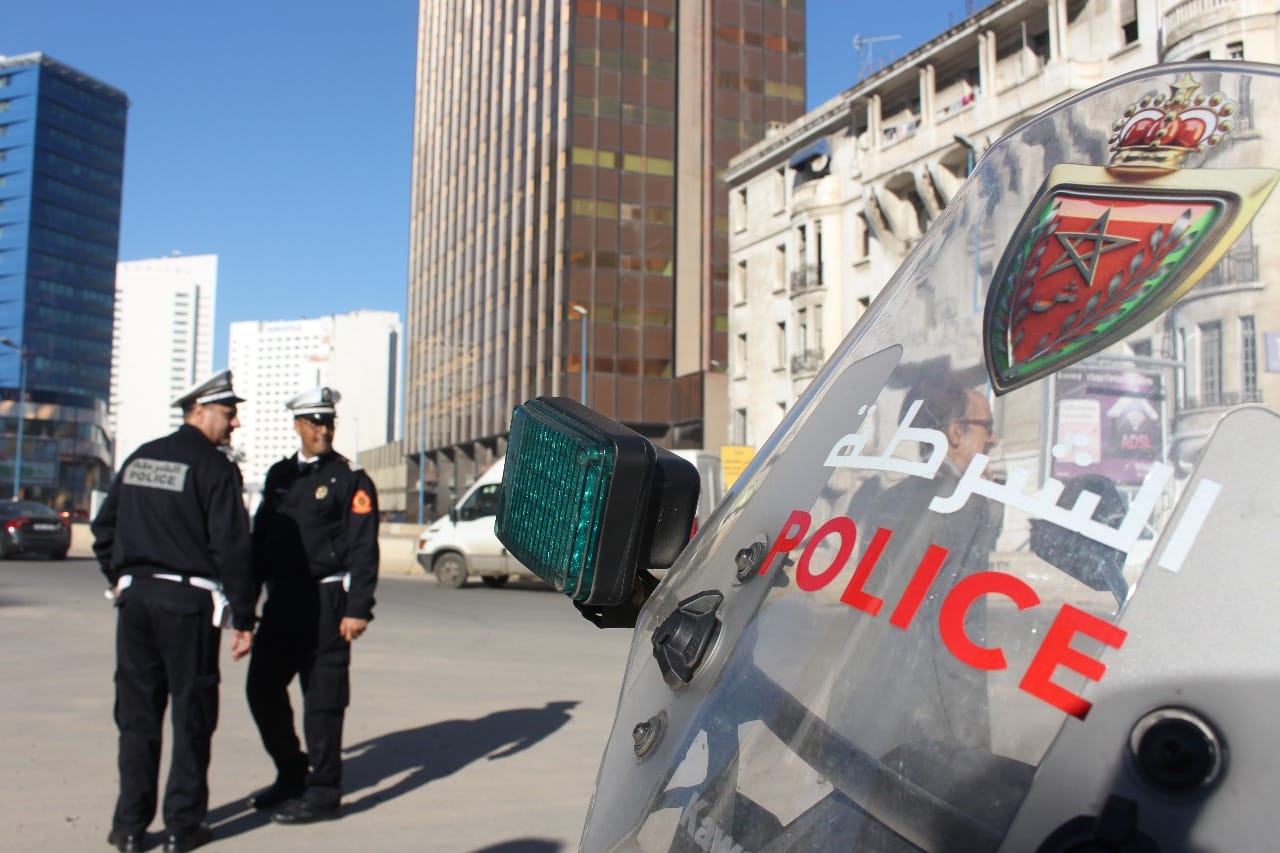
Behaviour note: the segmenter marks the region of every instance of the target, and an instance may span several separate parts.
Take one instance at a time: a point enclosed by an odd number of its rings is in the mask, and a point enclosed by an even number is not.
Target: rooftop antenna
[[[893,35],[873,37],[863,37],[856,33],[852,40],[852,45],[859,55],[859,67],[858,80],[865,79],[877,70],[873,56],[874,44],[878,42],[888,41],[901,38],[901,35]]]

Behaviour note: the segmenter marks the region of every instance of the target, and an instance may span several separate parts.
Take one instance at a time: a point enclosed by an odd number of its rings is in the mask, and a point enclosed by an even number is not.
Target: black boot
[[[259,810],[266,810],[275,808],[292,799],[300,797],[305,792],[305,781],[300,778],[296,780],[291,779],[277,778],[276,782],[270,786],[252,794],[247,801],[250,807]]]
[[[340,818],[341,808],[339,803],[328,805],[313,802],[304,798],[299,798],[288,803],[272,815],[272,820],[277,823],[287,825],[301,825]]]
[[[302,796],[306,788],[306,780],[309,769],[308,757],[304,753],[299,755],[297,762],[292,764],[286,769],[277,766],[277,777],[273,784],[252,794],[247,800],[250,807],[259,810],[273,809],[290,800]]]

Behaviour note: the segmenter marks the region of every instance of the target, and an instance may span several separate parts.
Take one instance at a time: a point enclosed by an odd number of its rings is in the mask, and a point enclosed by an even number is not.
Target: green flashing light
[[[657,448],[635,432],[567,398],[540,397],[517,407],[513,414],[503,480],[495,522],[495,532],[514,558],[580,605],[614,607],[631,597],[639,569],[667,566],[687,541],[698,494],[697,472],[683,460]],[[670,468],[672,461],[689,469],[673,477]],[[668,529],[655,534],[655,525]]]

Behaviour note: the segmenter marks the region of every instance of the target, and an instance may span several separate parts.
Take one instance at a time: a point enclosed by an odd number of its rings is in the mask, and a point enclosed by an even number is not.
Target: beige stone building
[[[946,205],[978,157],[997,138],[1048,107],[1119,74],[1162,61],[1194,59],[1277,61],[1280,3],[1271,0],[999,0],[789,125],[774,127],[766,139],[734,158],[726,174],[731,196],[729,414],[729,442],[758,446],[769,436],[833,350]],[[1268,309],[1262,288],[1263,253],[1278,227],[1265,211],[1198,290],[1162,321],[1168,327],[1150,328],[1128,342],[1131,356],[1180,366],[1172,372],[1178,411],[1172,425],[1171,456],[1188,458],[1221,406],[1257,398],[1265,389],[1262,351]],[[1241,314],[1238,283],[1215,291],[1214,281],[1234,282],[1247,278],[1255,305]],[[956,274],[974,276],[976,306],[981,285],[994,271],[986,267]],[[976,257],[999,257],[995,247],[982,246]]]

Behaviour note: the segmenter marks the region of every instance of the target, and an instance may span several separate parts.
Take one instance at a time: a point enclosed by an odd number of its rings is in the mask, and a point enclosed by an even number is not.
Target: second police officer
[[[379,560],[377,495],[370,477],[333,449],[338,391],[322,386],[300,395],[288,403],[301,446],[297,454],[282,459],[269,469],[253,528],[253,562],[259,582],[266,584],[267,594],[247,676],[247,698],[265,748],[277,767],[276,782],[249,798],[253,808],[273,811],[272,820],[282,824],[305,824],[339,817],[342,788],[341,747],[344,713],[349,701],[350,644],[364,633],[372,616]],[[302,688],[305,753],[298,740],[287,686],[296,674]]]

